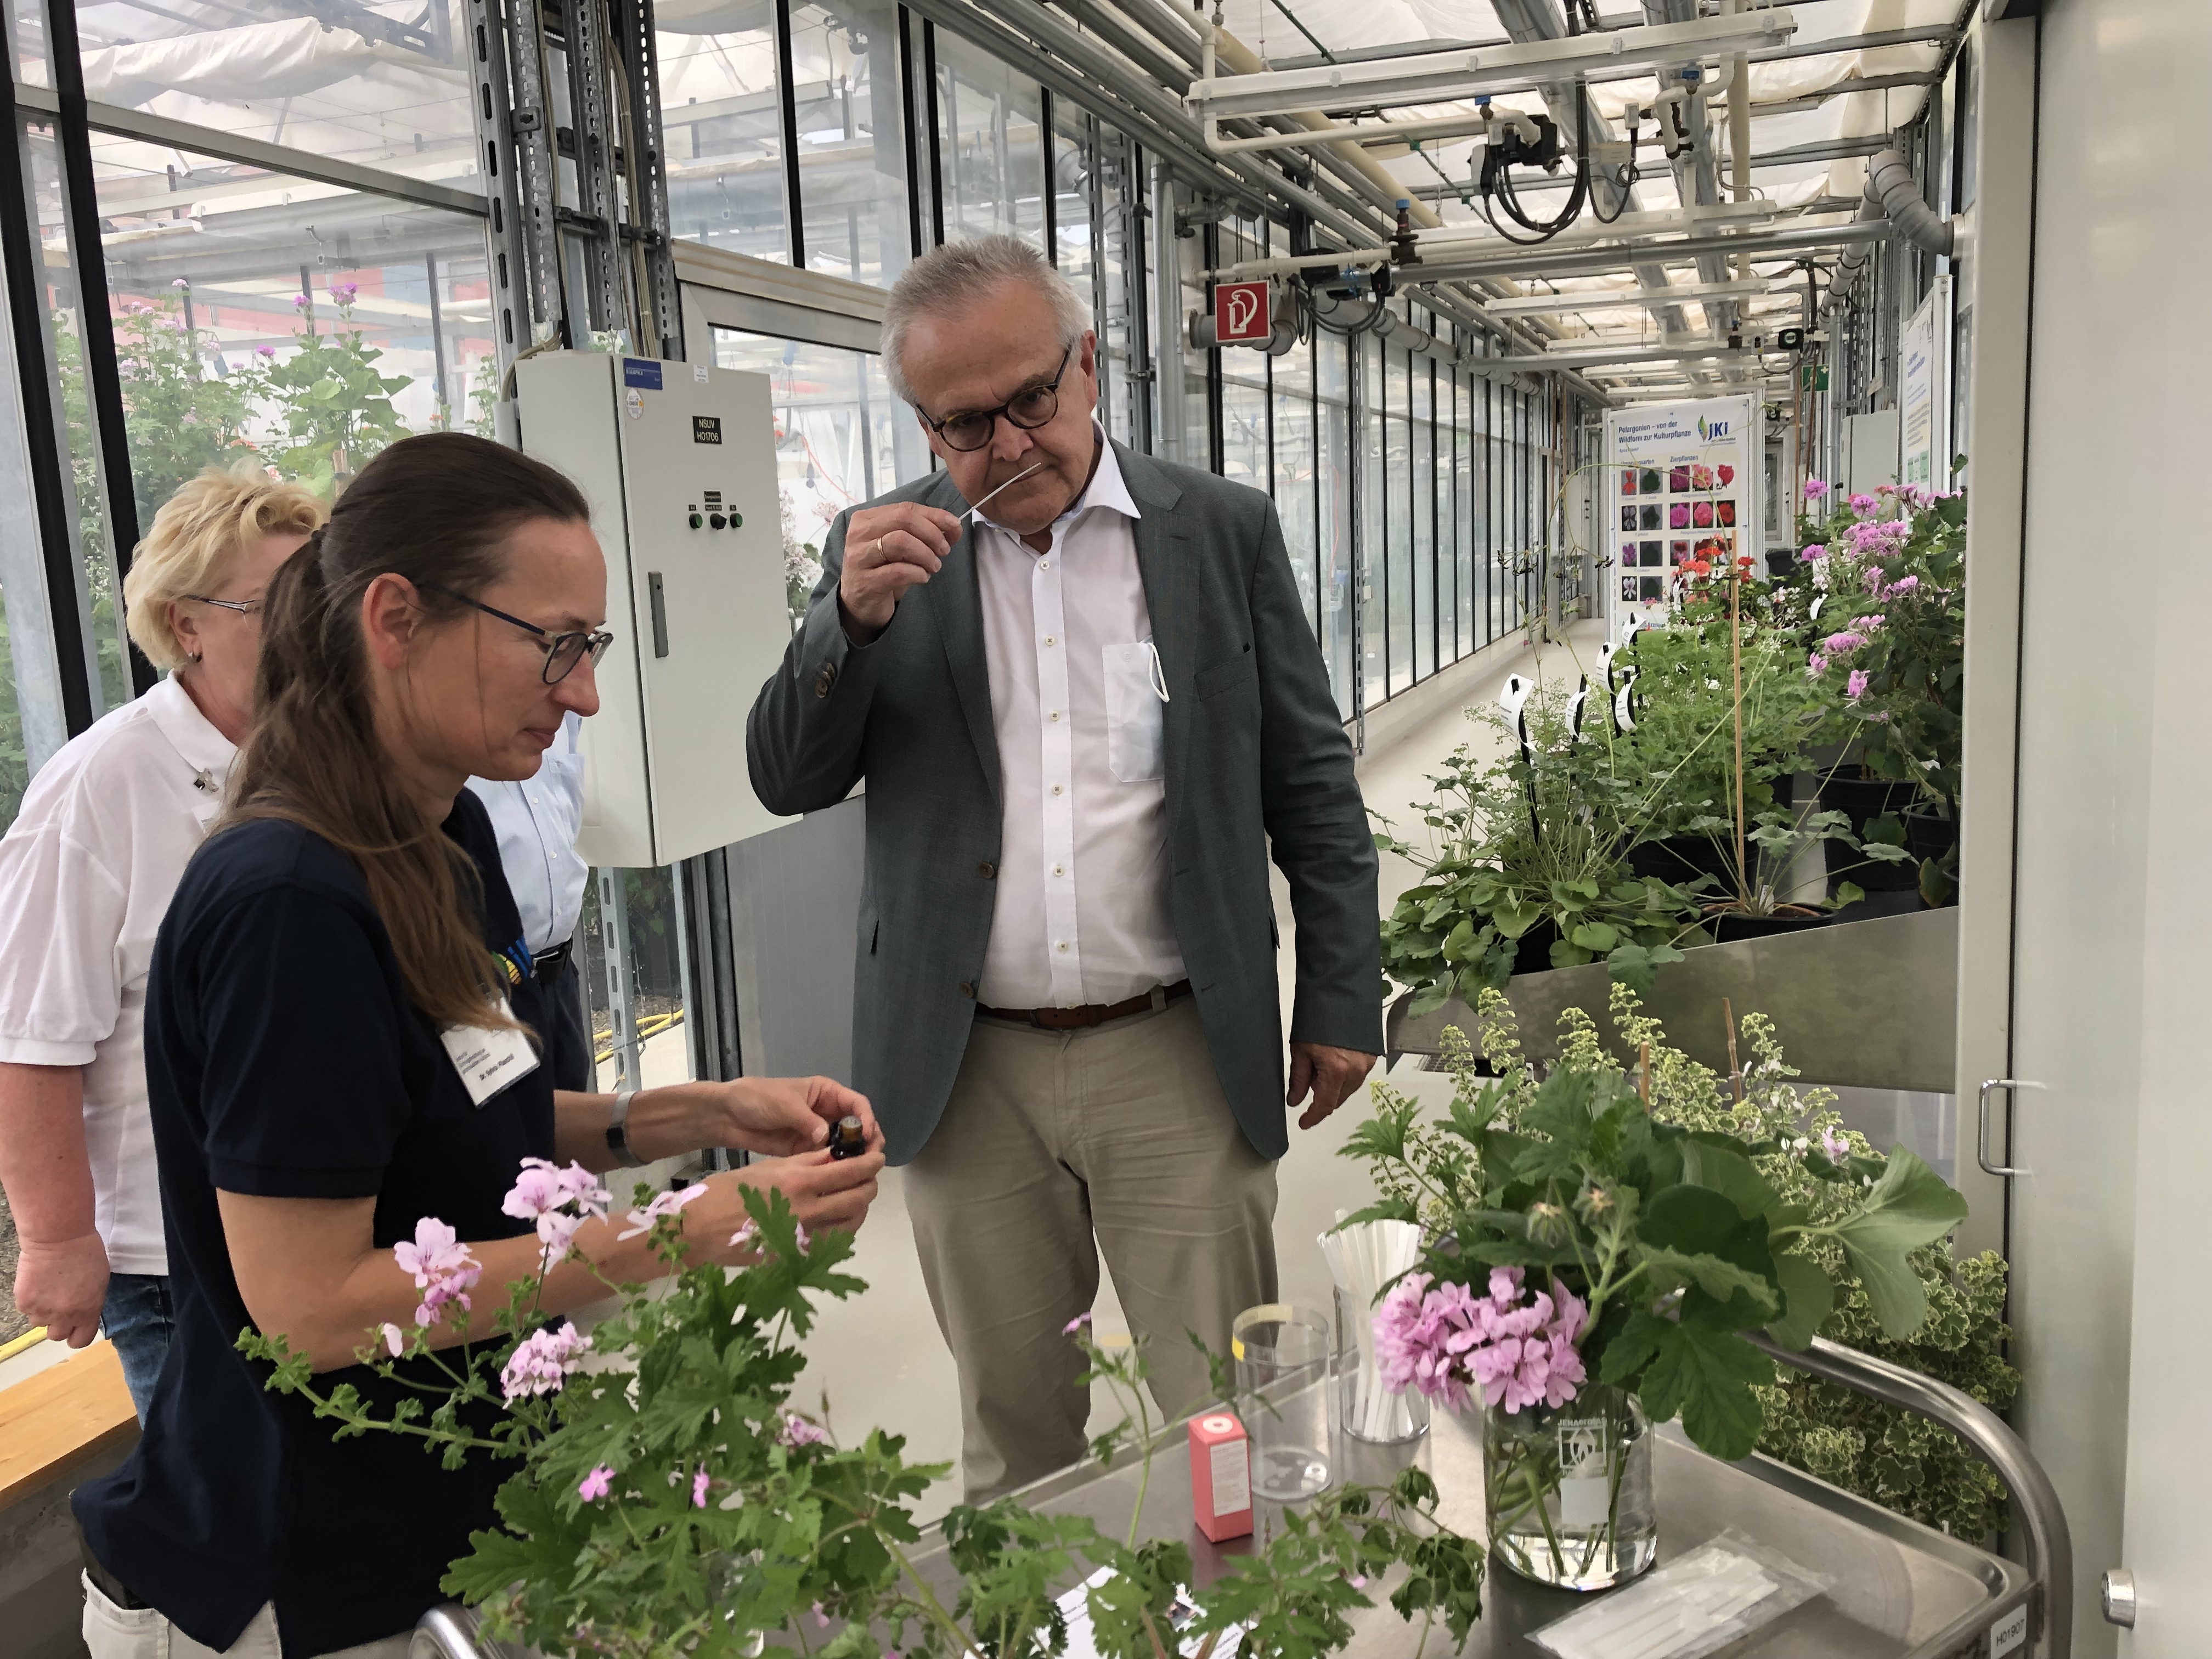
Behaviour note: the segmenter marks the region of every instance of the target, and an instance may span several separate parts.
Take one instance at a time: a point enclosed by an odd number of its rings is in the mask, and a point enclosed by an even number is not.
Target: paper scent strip
[[[1413,1223],[1382,1220],[1339,1227],[1318,1238],[1336,1285],[1336,1334],[1342,1401],[1342,1427],[1346,1433],[1369,1443],[1395,1444],[1419,1438],[1429,1427],[1429,1401],[1417,1393],[1394,1394],[1382,1384],[1374,1330],[1374,1312],[1379,1297],[1418,1263],[1421,1230]],[[1350,1212],[1339,1210],[1340,1224]]]

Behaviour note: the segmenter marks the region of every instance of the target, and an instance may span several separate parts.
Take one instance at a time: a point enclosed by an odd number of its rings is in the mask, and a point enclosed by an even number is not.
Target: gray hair
[[[1093,325],[1090,307],[1072,284],[1032,246],[1012,235],[997,234],[947,243],[917,258],[899,276],[890,292],[881,329],[883,358],[890,388],[901,399],[915,405],[902,361],[908,334],[917,319],[946,314],[966,308],[1009,280],[1029,283],[1048,301],[1058,324],[1061,344],[1072,348]]]

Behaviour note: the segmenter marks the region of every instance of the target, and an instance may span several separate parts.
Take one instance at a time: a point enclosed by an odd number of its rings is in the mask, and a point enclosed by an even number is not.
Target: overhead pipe
[[[1165,0],[1120,0],[1116,20],[1138,29],[1151,29],[1156,44],[1199,71],[1206,63],[1203,45],[1212,27],[1217,61],[1242,74],[1264,71],[1267,64],[1226,29],[1210,25],[1196,5],[1188,13]],[[1333,185],[1332,176],[1346,179],[1372,206],[1395,216],[1398,203],[1408,202],[1412,222],[1425,228],[1443,228],[1442,219],[1355,143],[1315,143],[1305,154],[1316,165],[1312,188],[1352,211],[1349,194]],[[1537,320],[1517,329],[1489,319],[1477,302],[1438,293],[1437,307],[1463,325],[1506,341],[1528,341],[1559,337],[1558,325]],[[1329,122],[1316,112],[1297,115],[1270,117],[1255,124],[1295,134],[1328,129]],[[1093,21],[1115,9],[1103,0],[1056,0],[1081,21]],[[1514,283],[1501,282],[1489,284],[1508,296],[1521,292]],[[1372,232],[1346,239],[1356,244],[1377,239]],[[1225,149],[1216,159],[1225,161],[1234,153]]]
[[[1879,151],[1869,161],[1864,196],[1914,245],[1929,252],[1948,258],[1964,258],[1964,249],[1958,249],[1954,221],[1942,217],[1929,207],[1905,157],[1895,149]]]
[[[1297,208],[1355,246],[1382,240],[1380,230],[1360,223],[1312,191],[1261,167],[1233,158],[1209,159],[1195,125],[1170,94],[1133,75],[1035,0],[992,0],[988,10],[962,0],[908,0],[909,9],[1034,76],[1063,94],[1086,105],[1103,88],[1118,100],[1109,117],[1158,154],[1176,156],[1196,178],[1215,178],[1223,186],[1262,207],[1270,196]]]
[[[1966,258],[1971,246],[1971,226],[1960,224],[1960,217],[1942,218],[1927,205],[1908,162],[1899,150],[1889,147],[1870,157],[1864,191],[1855,224],[1882,221],[1923,251],[1956,259]],[[1849,294],[1872,258],[1871,243],[1850,247],[1840,258],[1819,309],[1823,321]]]
[[[1385,234],[1359,216],[1354,199],[1329,176],[1348,177],[1378,209],[1392,212],[1411,192],[1357,145],[1317,145],[1310,192],[1266,167],[1226,155],[1214,160],[1294,205],[1364,255]],[[1046,58],[1055,49],[1094,82],[1139,107],[1158,89],[1135,82],[1083,36],[1032,0],[1005,0],[993,10],[1043,20],[1032,27],[1037,40],[1019,41],[1033,58]],[[1209,25],[1196,14],[1187,16],[1165,0],[1121,0],[1124,14],[1115,19],[1128,29],[1145,31],[1160,49],[1197,68],[1204,60],[1200,38]],[[1489,318],[1476,301],[1436,292],[1430,303],[1462,327],[1509,343],[1527,343],[1559,336],[1559,327],[1536,319],[1517,326]],[[994,16],[990,40],[958,0],[915,0],[915,9],[999,52],[1020,40]],[[1261,60],[1224,29],[1215,33],[1217,60],[1245,73],[1265,69]],[[1178,137],[1198,127],[1177,106],[1174,112],[1146,111]],[[1439,228],[1443,221],[1423,204],[1410,207],[1414,222]],[[1079,15],[1085,25],[1096,25],[1109,6],[1085,3]],[[1135,135],[1157,148],[1192,161],[1188,150],[1159,143],[1142,131]],[[1577,378],[1577,389],[1603,402],[1599,388]],[[1117,110],[1101,112],[1121,123],[1127,117]],[[1495,285],[1517,294],[1513,283],[1500,282]],[[1068,95],[1082,99],[1073,88],[1062,88]],[[1325,125],[1326,119],[1316,113],[1310,122]]]

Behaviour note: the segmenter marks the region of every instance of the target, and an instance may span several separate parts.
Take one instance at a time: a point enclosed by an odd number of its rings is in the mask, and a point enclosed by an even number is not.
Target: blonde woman
[[[124,586],[130,636],[167,678],[69,742],[39,771],[0,847],[0,1171],[21,1243],[14,1293],[21,1313],[74,1348],[107,1330],[142,1420],[168,1346],[171,1321],[163,1222],[148,1107],[142,1030],[148,970],[158,928],[186,864],[221,806],[227,773],[251,720],[263,591],[276,569],[324,520],[324,506],[306,489],[246,467],[207,471],[160,508]]]

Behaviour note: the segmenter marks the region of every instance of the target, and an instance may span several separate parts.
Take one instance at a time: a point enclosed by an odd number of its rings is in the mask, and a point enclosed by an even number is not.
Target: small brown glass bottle
[[[860,1156],[867,1148],[862,1121],[856,1115],[848,1115],[840,1120],[831,1132],[829,1150],[832,1160],[842,1160]]]

